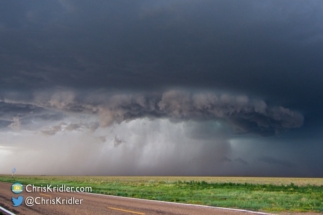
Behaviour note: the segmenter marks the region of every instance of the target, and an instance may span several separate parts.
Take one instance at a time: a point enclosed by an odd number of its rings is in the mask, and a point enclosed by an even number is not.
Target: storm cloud
[[[42,1],[31,0],[22,2],[0,1],[0,160],[2,164],[0,173],[7,173],[14,166],[25,174],[96,174],[165,175],[169,174],[226,175],[323,176],[319,154],[322,149],[323,107],[323,63],[323,3],[318,0],[241,1],[225,0],[127,1],[123,0],[115,1],[62,0]],[[10,159],[14,151],[19,154],[21,161]]]
[[[140,118],[167,118],[175,120],[220,120],[230,122],[236,131],[241,132],[255,131],[256,132],[278,131],[288,129],[301,127],[303,123],[303,116],[299,113],[281,106],[273,107],[267,105],[263,100],[251,99],[244,95],[231,95],[227,93],[217,94],[213,92],[205,92],[193,93],[177,90],[172,90],[160,93],[113,94],[109,93],[93,92],[86,95],[66,90],[61,90],[57,92],[47,93],[34,93],[33,98],[27,101],[15,101],[11,99],[4,99],[2,103],[13,106],[21,106],[28,105],[37,108],[50,109],[67,113],[80,113],[97,114],[100,119],[100,124],[102,127],[109,126],[113,124]],[[73,130],[79,127],[75,124],[71,124],[66,128]],[[19,124],[19,118],[14,117],[12,126]],[[53,128],[46,133],[55,133],[56,128]]]

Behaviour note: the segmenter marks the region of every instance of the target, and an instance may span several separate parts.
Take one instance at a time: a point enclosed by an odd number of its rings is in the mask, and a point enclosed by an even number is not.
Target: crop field
[[[145,177],[99,176],[16,176],[0,175],[0,181],[7,182],[20,182],[24,184],[45,185],[50,184],[55,185],[59,185],[92,187],[94,193],[123,196],[138,198],[177,202],[215,206],[246,209],[270,212],[323,212],[323,178],[279,178],[245,177]]]

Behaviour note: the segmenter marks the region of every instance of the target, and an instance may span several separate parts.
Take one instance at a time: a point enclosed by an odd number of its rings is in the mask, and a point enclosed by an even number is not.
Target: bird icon
[[[12,202],[14,207],[20,206],[22,204],[23,200],[23,196],[18,196],[18,198],[16,198],[12,197]]]

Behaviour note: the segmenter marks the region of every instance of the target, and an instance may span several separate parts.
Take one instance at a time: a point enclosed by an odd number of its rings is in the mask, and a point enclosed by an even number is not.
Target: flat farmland
[[[292,183],[298,186],[304,186],[308,185],[323,186],[323,178],[307,178],[267,177],[209,177],[207,176],[203,177],[181,176],[51,176],[15,175],[13,179],[10,175],[0,175],[0,180],[2,181],[6,180],[13,181],[17,180],[30,181],[35,181],[39,182],[44,181],[46,182],[51,181],[70,181],[81,182],[81,183],[90,181],[94,183],[111,182],[115,182],[117,181],[125,183],[134,183],[143,182],[147,183],[158,182],[171,182],[184,181],[188,182],[193,181],[199,182],[204,181],[210,183],[237,183],[242,184],[246,183],[251,184],[261,184],[284,185],[289,185]]]
[[[122,196],[165,201],[207,205],[212,206],[246,209],[258,211],[273,212],[310,212],[323,213],[323,178],[282,178],[260,177],[177,177],[127,176],[33,176],[19,175],[12,177],[9,175],[0,175],[0,181],[12,183],[13,182],[20,182],[23,184],[33,184],[37,186],[50,184],[54,186],[59,185],[86,187],[92,187],[92,192],[101,194]]]

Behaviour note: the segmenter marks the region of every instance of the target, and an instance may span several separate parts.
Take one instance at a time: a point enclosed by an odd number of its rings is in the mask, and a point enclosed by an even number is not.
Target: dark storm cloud
[[[30,121],[30,119],[37,118],[39,118],[47,114],[43,113],[43,109],[34,105],[27,104],[21,103],[13,103],[5,101],[0,101],[0,127],[5,128],[19,129],[21,124],[24,124]]]
[[[261,100],[251,99],[247,96],[222,93],[207,92],[193,93],[185,91],[171,90],[165,92],[126,94],[114,94],[95,92],[86,94],[64,90],[62,91],[47,93],[42,92],[34,94],[33,99],[29,102],[35,106],[62,112],[73,113],[84,113],[95,114],[99,116],[102,127],[109,126],[113,124],[140,118],[168,118],[174,120],[201,120],[205,121],[212,120],[216,121],[221,120],[232,125],[235,131],[239,133],[246,133],[251,132],[270,135],[274,134],[282,130],[301,127],[303,123],[303,116],[297,112],[291,110],[280,106],[270,106]],[[206,138],[212,137],[212,131],[206,127],[192,134],[193,138],[198,136]],[[24,105],[24,101],[10,101],[17,106]],[[55,134],[58,129],[51,129],[45,134]],[[67,128],[78,129],[77,125],[71,124]]]
[[[142,88],[144,84],[149,87],[163,87],[171,85],[192,86],[202,86],[244,90],[258,89],[263,93],[285,89],[285,79],[280,79],[283,73],[289,80],[289,85],[296,90],[296,85],[307,83],[298,83],[307,74],[322,76],[318,73],[321,68],[322,29],[320,24],[322,20],[322,3],[318,1],[293,1],[293,7],[289,1],[175,1],[167,1],[162,4],[151,1],[98,1],[94,2],[61,0],[48,3],[40,1],[32,1],[17,3],[2,3],[1,12],[3,18],[1,22],[2,29],[1,44],[3,78],[2,85],[19,84],[30,87],[41,87],[63,85],[72,85],[80,87],[113,87],[117,88],[136,87]],[[313,82],[318,81],[307,75]]]
[[[61,135],[71,135],[69,140],[74,141],[72,136],[77,133],[86,151],[77,151],[81,154],[91,150],[84,142],[99,142],[103,146],[110,141],[119,147],[112,147],[120,152],[129,146],[116,140],[132,142],[114,133],[108,139],[102,133],[92,139],[85,132],[98,132],[105,127],[113,132],[112,125],[124,126],[128,123],[146,118],[159,120],[170,119],[175,126],[177,122],[202,123],[188,128],[187,138],[206,144],[197,156],[193,151],[197,148],[191,147],[186,159],[179,160],[170,156],[167,162],[171,165],[179,161],[178,166],[171,171],[180,171],[185,162],[195,156],[193,173],[197,175],[202,166],[217,162],[241,166],[239,174],[254,164],[244,156],[230,156],[230,140],[233,136],[241,141],[251,133],[259,134],[250,147],[250,154],[254,152],[255,144],[264,143],[264,147],[269,144],[268,138],[277,137],[280,147],[293,148],[290,142],[302,138],[308,150],[304,150],[305,158],[315,154],[306,164],[317,171],[303,173],[307,175],[322,175],[314,163],[321,163],[316,153],[322,149],[319,144],[313,148],[313,144],[322,140],[320,135],[323,119],[323,66],[321,62],[323,58],[323,3],[319,0],[266,0],[260,1],[206,0],[196,1],[192,0],[160,1],[147,0],[129,1],[124,0],[112,1],[65,0],[43,1],[0,1],[0,122],[1,132],[9,128],[13,132],[24,132],[24,129],[37,130],[42,135],[33,137],[38,144],[46,137],[55,145]],[[299,165],[286,149],[279,158],[266,157],[266,149],[257,149],[263,165],[287,167],[283,157]],[[129,161],[121,165],[120,172],[133,168],[130,158],[141,153],[128,153]],[[83,114],[88,114],[93,121],[81,122]],[[170,132],[171,143],[182,142]],[[212,145],[217,139],[220,144],[219,148]],[[230,126],[235,133],[229,133],[226,126]],[[213,151],[219,150],[217,157],[213,157]],[[168,172],[165,164],[160,172]],[[149,166],[151,172],[158,173],[153,167]],[[223,126],[221,132],[213,132]],[[150,171],[140,170],[145,174]],[[291,130],[286,135],[285,130]],[[36,148],[42,145],[34,144]]]
[[[5,127],[12,127],[18,128],[17,126],[29,124],[32,120],[53,121],[59,120],[63,118],[63,113],[56,111],[52,111],[36,104],[32,104],[32,100],[25,101],[21,101],[22,97],[10,96],[12,98],[17,100],[0,99],[0,116],[1,124]]]
[[[322,76],[323,30],[320,23],[323,22],[322,1],[238,1],[167,1],[160,3],[153,1],[84,1],[62,0],[49,2],[33,1],[16,3],[12,2],[1,2],[0,41],[0,62],[1,78],[0,85],[2,89],[29,89],[65,86],[85,89],[102,88],[120,90],[140,90],[163,89],[172,87],[221,89],[246,93],[265,98],[280,105],[287,105],[304,112],[310,120],[318,121],[323,116],[319,110],[323,107],[321,101],[323,96],[321,84]]]

